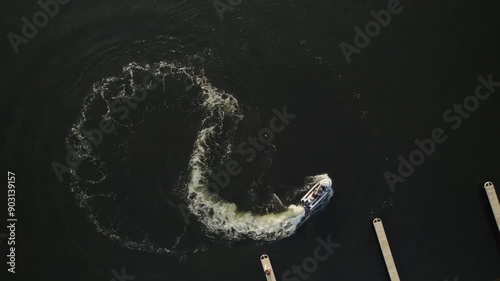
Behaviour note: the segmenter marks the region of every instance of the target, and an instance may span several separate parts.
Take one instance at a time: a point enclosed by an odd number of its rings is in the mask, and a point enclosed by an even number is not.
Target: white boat
[[[313,211],[317,207],[324,201],[328,199],[333,193],[332,185],[332,181],[329,177],[325,179],[321,180],[313,185],[309,191],[304,195],[300,201],[301,203],[308,212]]]

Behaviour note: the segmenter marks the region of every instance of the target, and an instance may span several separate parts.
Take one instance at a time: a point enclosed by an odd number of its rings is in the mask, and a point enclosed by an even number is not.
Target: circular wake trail
[[[284,212],[260,215],[240,211],[236,205],[223,200],[208,190],[208,179],[215,154],[216,159],[230,155],[232,148],[229,144],[220,154],[221,146],[217,142],[220,137],[226,137],[231,130],[223,126],[229,122],[234,128],[242,118],[238,103],[235,97],[211,85],[208,78],[194,67],[162,61],[149,65],[142,65],[134,63],[124,66],[123,72],[116,76],[107,77],[94,84],[89,94],[85,99],[79,116],[65,140],[66,144],[83,163],[79,166],[68,169],[72,177],[70,186],[79,207],[85,210],[87,218],[94,226],[97,231],[126,248],[156,253],[177,253],[176,244],[172,246],[157,245],[145,235],[143,239],[131,239],[121,231],[123,222],[119,219],[119,213],[106,210],[97,203],[102,202],[120,211],[120,204],[117,199],[120,190],[110,189],[103,191],[93,188],[107,180],[111,160],[103,156],[104,145],[94,147],[85,144],[86,137],[84,132],[95,128],[94,120],[112,120],[116,126],[131,134],[141,125],[130,121],[123,121],[111,112],[111,105],[116,99],[132,97],[136,90],[135,75],[149,71],[162,80],[159,94],[167,95],[166,80],[173,82],[177,81],[187,89],[195,89],[199,87],[200,91],[196,98],[179,92],[179,99],[190,99],[194,111],[202,110],[202,117],[188,165],[187,198],[189,209],[205,227],[208,233],[213,233],[232,240],[247,238],[257,240],[278,240],[292,235],[304,218],[306,212],[302,206],[289,205]],[[128,144],[116,143],[113,147],[125,151]],[[111,134],[106,136],[106,142],[121,141]],[[149,109],[144,105],[145,111],[164,107],[166,104],[158,104]],[[219,149],[216,154],[210,147]],[[181,176],[182,183],[187,181]],[[139,122],[143,121],[144,117],[139,118]],[[185,228],[180,236],[184,234]]]

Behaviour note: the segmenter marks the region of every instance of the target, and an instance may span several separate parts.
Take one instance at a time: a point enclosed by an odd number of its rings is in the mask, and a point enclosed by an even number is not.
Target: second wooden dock
[[[261,255],[260,259],[267,281],[276,281],[276,278],[274,274],[274,270],[273,269],[268,255],[264,254],[262,255]]]
[[[495,188],[492,182],[486,182],[484,185],[491,207],[492,210],[499,230],[500,232],[500,205],[496,192]]]
[[[380,247],[385,261],[386,265],[391,281],[400,281],[400,280],[394,260],[392,254],[389,244],[382,222],[381,218],[377,218],[373,220],[373,224],[377,235]]]

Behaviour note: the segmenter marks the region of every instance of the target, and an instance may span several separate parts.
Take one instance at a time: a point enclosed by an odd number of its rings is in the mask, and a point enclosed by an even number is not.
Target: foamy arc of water
[[[134,82],[134,75],[133,70],[152,71],[153,74],[164,79],[165,75],[172,74],[175,69],[183,70],[170,63],[162,63],[156,64],[151,67],[149,65],[143,66],[133,62],[124,66],[121,73],[116,76],[107,77],[93,84],[92,88],[88,95],[84,98],[80,114],[76,121],[71,128],[68,135],[65,140],[66,145],[72,148],[81,160],[88,160],[95,165],[99,167],[99,171],[102,177],[97,180],[91,180],[80,175],[77,168],[71,167],[69,171],[72,176],[70,187],[71,192],[73,193],[77,204],[85,213],[87,220],[94,226],[97,231],[105,236],[112,241],[119,243],[121,247],[139,251],[161,254],[173,254],[180,259],[185,258],[184,254],[175,248],[179,242],[180,237],[184,234],[185,230],[177,237],[173,246],[169,247],[155,245],[154,243],[149,240],[146,232],[144,238],[139,241],[131,241],[128,237],[118,235],[117,233],[120,227],[119,222],[113,221],[112,225],[103,224],[100,219],[93,209],[93,200],[105,197],[105,198],[116,199],[116,192],[105,192],[94,194],[81,187],[84,183],[91,184],[96,184],[105,180],[107,175],[106,162],[95,154],[94,148],[85,144],[84,140],[88,140],[83,132],[88,129],[85,124],[88,118],[88,114],[95,102],[105,102],[108,110],[99,117],[104,120],[112,119],[117,125],[129,127],[111,116],[111,103],[116,99],[125,97],[129,98],[135,93],[136,89]],[[107,95],[111,83],[122,82],[123,85],[127,84],[132,88],[132,92],[127,95],[125,90],[121,89],[118,95],[112,97]],[[162,92],[165,93],[165,87]]]
[[[219,198],[208,191],[208,176],[211,171],[207,164],[210,151],[210,140],[215,137],[222,126],[224,118],[229,117],[240,118],[238,102],[233,96],[212,86],[205,77],[198,77],[194,80],[201,86],[204,101],[202,105],[206,113],[197,136],[189,164],[189,180],[187,186],[190,211],[197,216],[198,220],[205,225],[208,231],[221,235],[229,239],[237,239],[248,238],[256,240],[278,240],[292,235],[295,231],[305,214],[303,206],[290,205],[284,212],[261,215],[239,211],[236,205],[219,199]]]

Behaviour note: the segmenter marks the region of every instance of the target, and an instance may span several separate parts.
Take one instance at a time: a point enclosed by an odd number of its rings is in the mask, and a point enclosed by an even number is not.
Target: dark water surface
[[[244,1],[220,20],[211,1],[113,1],[70,1],[15,54],[6,35],[10,32],[21,34],[22,17],[31,18],[40,8],[35,1],[2,2],[2,110],[5,114],[5,168],[16,173],[17,207],[16,275],[4,280],[113,280],[113,270],[135,276],[133,280],[265,280],[258,257],[265,252],[270,256],[279,281],[296,281],[304,279],[281,276],[314,255],[318,237],[341,245],[308,276],[306,280],[389,280],[371,221],[377,216],[383,219],[401,280],[493,280],[500,277],[500,237],[482,185],[488,179],[500,186],[498,136],[500,124],[498,88],[454,130],[455,121],[443,120],[443,113],[474,93],[480,76],[499,81],[498,5],[492,1],[468,2],[402,1],[403,11],[393,16],[391,21],[348,65],[338,45],[342,42],[354,44],[355,26],[363,28],[372,18],[369,11],[387,8],[387,1]],[[297,115],[252,162],[237,158],[243,169],[220,194],[220,200],[234,203],[242,210],[259,215],[283,208],[271,197],[274,192],[288,205],[297,203],[293,195],[308,176],[327,173],[333,178],[336,193],[325,210],[309,219],[290,237],[273,241],[231,238],[231,234],[212,234],[196,216],[190,216],[187,224],[180,210],[193,199],[188,191],[188,166],[205,114],[200,85],[191,80],[202,77],[221,93],[228,93],[238,101],[240,121],[224,116],[219,136],[208,145],[213,149],[207,162],[212,170],[220,170],[226,145],[236,146],[268,126],[276,108]],[[51,165],[55,161],[65,163],[67,141],[73,145],[82,131],[97,128],[112,101],[121,95],[130,95],[130,83],[139,85],[147,72],[141,68],[157,69],[159,85],[122,120],[117,112],[109,113],[116,126],[92,152],[99,157],[86,160],[59,181]],[[416,148],[415,139],[431,138],[434,128],[442,128],[448,138],[402,183],[397,183],[392,193],[383,173],[397,173],[400,154],[405,158]],[[74,127],[84,115],[84,126]],[[7,244],[1,241],[3,260]],[[242,217],[225,222],[237,224]]]

